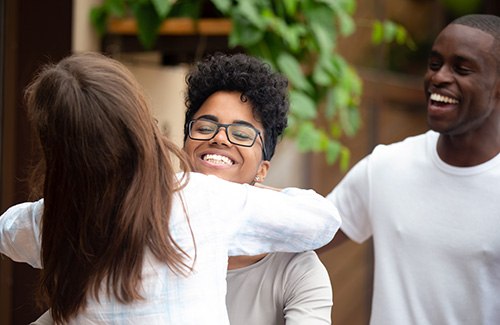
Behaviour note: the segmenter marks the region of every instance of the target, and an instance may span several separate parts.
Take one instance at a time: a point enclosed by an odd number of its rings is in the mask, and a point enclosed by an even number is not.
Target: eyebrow
[[[453,53],[452,59],[461,62],[475,62],[474,58],[471,56],[466,54],[466,55],[458,53],[454,54]],[[429,58],[440,57],[438,58],[443,58],[443,55],[439,52],[435,50],[432,50],[429,55]]]
[[[213,115],[207,114],[208,115],[203,115],[198,117],[197,119],[205,119],[210,120],[215,122],[219,122],[219,118],[218,117]],[[244,120],[234,120],[231,124],[240,124],[250,126],[258,130],[259,129],[249,122]]]

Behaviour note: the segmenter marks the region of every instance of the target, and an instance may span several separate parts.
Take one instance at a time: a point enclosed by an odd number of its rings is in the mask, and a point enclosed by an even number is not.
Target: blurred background
[[[193,61],[211,52],[245,52],[244,48],[228,46],[228,41],[231,25],[210,26],[208,31],[179,31],[180,25],[174,24],[159,35],[154,45],[146,51],[138,40],[135,30],[126,26],[99,34],[91,23],[89,14],[92,7],[103,3],[97,0],[0,0],[0,213],[13,204],[27,200],[29,192],[26,181],[27,172],[32,161],[33,138],[26,118],[22,100],[22,92],[41,63],[56,61],[73,52],[86,51],[98,51],[106,53],[125,63],[141,82],[152,102],[155,115],[164,131],[181,146],[183,137],[185,73]],[[364,0],[353,2],[357,5],[352,17],[356,28],[351,35],[338,39],[336,49],[355,69],[363,84],[359,106],[360,125],[355,134],[341,135],[339,140],[348,150],[347,159],[328,164],[324,151],[303,151],[293,137],[285,137],[278,147],[266,183],[275,187],[294,186],[314,189],[324,195],[328,194],[349,168],[380,143],[390,143],[427,130],[422,79],[426,66],[426,55],[435,36],[450,21],[460,15],[468,13],[481,13],[500,14],[500,3],[496,0]],[[345,325],[368,324],[371,296],[373,259],[371,242],[360,245],[349,242],[337,248],[321,253],[320,257],[328,269],[334,290],[333,324]],[[38,273],[28,265],[13,262],[0,255],[0,325],[24,325],[36,319],[42,312],[34,303],[34,291]],[[375,44],[373,40],[373,21],[388,19],[404,26],[415,46],[411,48],[393,43]]]

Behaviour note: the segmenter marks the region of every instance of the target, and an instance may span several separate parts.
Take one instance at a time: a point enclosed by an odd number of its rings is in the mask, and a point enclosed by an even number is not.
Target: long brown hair
[[[174,271],[184,274],[192,269],[187,254],[176,244],[169,231],[169,218],[174,192],[180,188],[170,154],[172,153],[179,158],[182,171],[190,170],[189,164],[182,151],[162,135],[154,120],[142,90],[130,72],[119,62],[96,53],[85,53],[69,56],[55,65],[45,66],[26,90],[26,102],[29,116],[38,135],[43,153],[40,165],[44,175],[40,179],[43,184],[44,209],[42,220],[42,269],[40,284],[40,299],[52,308],[52,316],[57,324],[66,321],[86,307],[86,297],[91,295],[97,298],[100,288],[124,304],[140,298],[139,287],[145,250],[150,249],[154,256],[165,263]]]

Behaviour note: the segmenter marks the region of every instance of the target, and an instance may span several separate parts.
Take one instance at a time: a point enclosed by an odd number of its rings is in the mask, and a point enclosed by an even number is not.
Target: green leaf
[[[329,6],[334,12],[338,12],[343,11],[348,14],[351,15],[355,12],[356,8],[356,0],[316,0]]]
[[[338,123],[332,123],[330,126],[330,132],[331,136],[335,139],[339,139],[342,135],[342,130]]]
[[[344,75],[343,82],[347,83],[348,86],[352,93],[356,96],[360,96],[362,92],[362,86],[363,88],[362,80],[355,70],[352,66],[347,66],[345,70],[344,71]]]
[[[230,0],[211,0],[211,1],[218,10],[222,13],[227,15],[232,7],[232,1]]]
[[[332,164],[338,159],[341,149],[341,145],[338,141],[334,140],[329,140],[326,150],[326,159],[328,164]]]
[[[355,29],[355,24],[353,18],[348,14],[343,11],[338,11],[337,16],[339,20],[340,33],[344,36],[348,36],[354,33]]]
[[[325,5],[317,2],[314,6],[304,6],[304,14],[306,18],[306,23],[309,24],[315,23],[316,24],[320,24],[326,30],[332,30],[332,31],[336,30],[333,17],[334,17],[335,13],[332,9]]]
[[[346,63],[336,52],[330,54],[321,56],[319,59],[318,63],[330,76],[332,84],[333,83],[340,79],[343,70]]]
[[[185,17],[195,19],[195,20],[201,18],[202,2],[198,1],[186,0],[167,0],[170,1],[174,1],[168,14],[169,17]],[[152,0],[145,0],[150,1]]]
[[[329,119],[333,119],[337,111],[337,108],[335,100],[335,88],[329,88],[326,95],[325,108],[325,116]]]
[[[289,25],[282,19],[278,17],[270,17],[270,26],[280,38],[284,41],[286,45],[288,45],[290,51],[294,53],[298,52],[300,49],[300,40],[302,36],[307,32],[304,26],[297,24]]]
[[[295,57],[285,52],[282,52],[277,59],[277,63],[278,69],[286,75],[293,86],[305,92],[312,93],[312,87],[309,82],[304,75],[299,62]]]
[[[386,21],[383,22],[383,34],[384,41],[389,42],[390,42],[394,39],[396,34],[397,28],[396,24],[391,21],[386,20]]]
[[[343,146],[340,153],[340,170],[344,172],[348,170],[350,158],[350,151],[347,147]]]
[[[350,94],[349,90],[344,87],[338,86],[334,88],[333,95],[334,100],[335,104],[335,107],[347,107],[350,101]]]
[[[264,35],[263,31],[250,24],[247,20],[241,19],[233,18],[232,22],[233,26],[231,33],[229,36],[229,46],[232,48],[237,46],[252,47],[256,45],[263,39]]]
[[[111,16],[122,17],[125,15],[127,6],[126,1],[122,0],[106,0],[102,5],[109,14]]]
[[[290,112],[295,115],[300,119],[309,120],[316,118],[317,114],[316,103],[308,96],[302,92],[291,90],[290,93]]]
[[[298,149],[303,152],[310,151],[319,151],[321,142],[322,136],[321,130],[317,129],[312,122],[305,122],[300,125],[299,130],[297,136],[297,141]]]
[[[164,19],[168,14],[172,6],[172,5],[170,0],[151,0],[156,10],[157,15],[162,19]]]
[[[317,42],[320,50],[321,55],[329,55],[332,51],[334,49],[336,36],[334,29],[328,28],[319,23],[315,22],[311,22],[310,27]]]
[[[321,62],[317,62],[314,68],[312,76],[313,81],[318,85],[327,87],[331,85],[332,80],[330,75],[326,69],[321,65]]]
[[[407,37],[407,33],[405,28],[399,25],[397,25],[395,36],[395,41],[396,39],[397,44],[404,44],[406,41]]]
[[[107,17],[108,17],[107,13],[104,9],[103,7],[95,7],[91,9],[90,14],[90,19],[92,24],[96,29],[99,34],[100,35],[104,35],[106,31]]]
[[[297,11],[297,7],[298,3],[300,0],[283,0],[283,1],[287,15],[292,16],[294,16],[295,15]]]
[[[372,30],[372,38],[371,36],[372,42],[376,45],[381,44],[383,40],[384,36],[382,23],[380,21],[376,21],[373,23]]]
[[[355,13],[356,9],[356,0],[336,0],[334,1],[338,1],[339,5],[344,9],[344,11],[351,15],[352,15]]]
[[[239,16],[243,17],[256,27],[261,30],[266,30],[266,20],[260,15],[259,11],[255,2],[246,0],[247,1],[239,1],[236,10]]]
[[[347,136],[352,136],[356,133],[360,126],[361,122],[359,111],[356,107],[348,106],[350,107],[345,107],[339,106],[340,120],[342,128]]]
[[[138,32],[138,36],[141,43],[146,49],[151,49],[157,39],[159,26],[161,25],[162,21],[158,16],[156,10],[152,4],[148,4],[146,5],[135,5],[133,8],[134,14],[137,20]]]

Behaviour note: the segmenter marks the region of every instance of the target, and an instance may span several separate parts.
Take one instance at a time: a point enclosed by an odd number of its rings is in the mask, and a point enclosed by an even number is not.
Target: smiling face
[[[254,184],[257,175],[260,183],[264,179],[271,162],[263,160],[262,141],[258,136],[252,147],[245,147],[232,144],[227,138],[225,131],[222,127],[213,139],[207,141],[193,140],[188,137],[184,144],[184,149],[192,161],[195,172],[213,175],[233,182]],[[256,128],[263,134],[262,124],[253,116],[252,108],[250,103],[241,101],[240,93],[234,92],[219,91],[208,97],[193,117],[193,119],[205,118],[222,124],[239,123],[248,124]]]
[[[458,24],[450,24],[437,37],[432,48],[428,66],[424,81],[427,104],[428,122],[431,129],[446,135],[460,135],[476,131],[480,128],[482,133],[488,133],[488,129],[498,129],[496,114],[499,99],[500,89],[498,81],[497,61],[494,56],[493,49],[494,40],[493,36],[481,30]]]

